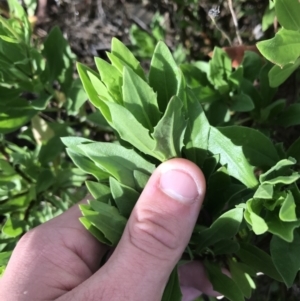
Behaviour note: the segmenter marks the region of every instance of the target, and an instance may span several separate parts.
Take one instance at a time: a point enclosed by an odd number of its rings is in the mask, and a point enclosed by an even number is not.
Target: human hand
[[[81,215],[77,205],[73,207],[63,214],[36,228],[24,235],[16,246],[3,277],[0,281],[0,300],[7,301],[44,301],[49,300],[64,301],[129,300],[160,301],[170,274],[180,258],[189,240],[198,216],[205,192],[205,180],[202,173],[196,165],[184,159],[173,159],[160,165],[154,172],[139,199],[130,217],[120,242],[107,262],[99,269],[100,263],[108,248],[100,243],[83,228],[78,219]],[[213,291],[202,268],[202,276],[195,282],[195,277],[191,272],[196,265],[181,267],[180,278],[184,286],[184,300],[189,301],[202,291]],[[194,287],[198,289],[198,293],[190,291]]]

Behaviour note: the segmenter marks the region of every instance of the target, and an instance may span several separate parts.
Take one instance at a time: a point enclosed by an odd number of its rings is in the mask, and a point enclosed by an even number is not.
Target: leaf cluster
[[[258,272],[262,272],[279,281],[284,281],[289,287],[291,283],[286,281],[286,277],[295,278],[289,272],[288,277],[278,264],[275,254],[248,244],[258,235],[262,235],[268,231],[285,243],[295,243],[292,237],[298,237],[295,230],[300,226],[292,191],[296,191],[299,173],[290,169],[296,162],[261,132],[251,128],[234,125],[223,127],[216,127],[210,122],[209,109],[204,109],[207,103],[219,105],[226,94],[230,100],[235,99],[229,90],[233,90],[239,98],[237,108],[248,105],[240,98],[243,92],[240,86],[243,81],[249,89],[256,76],[249,71],[253,66],[253,60],[259,61],[259,71],[267,68],[253,52],[247,55],[243,65],[233,72],[231,68],[231,63],[225,52],[217,48],[211,61],[207,63],[184,64],[180,69],[175,62],[167,46],[162,42],[158,43],[152,56],[149,73],[145,73],[139,62],[124,44],[113,38],[111,52],[107,53],[110,63],[95,57],[98,72],[78,63],[78,72],[91,102],[102,114],[118,138],[118,143],[111,144],[73,137],[62,139],[74,163],[82,170],[93,175],[97,182],[87,182],[87,188],[96,199],[81,207],[83,215],[81,221],[86,228],[103,243],[113,246],[119,241],[131,211],[154,168],[160,163],[175,157],[183,157],[195,162],[203,171],[206,177],[208,188],[202,211],[183,259],[190,260],[197,258],[205,262],[207,273],[215,288],[231,300],[243,300],[249,298],[255,285],[252,278]],[[203,83],[217,95],[213,102],[203,98]],[[255,102],[262,112],[259,92],[252,88],[256,93],[250,101],[253,105],[251,111],[255,110]],[[225,104],[228,112],[240,112],[231,104]],[[220,267],[230,269],[231,278],[223,274]],[[263,194],[272,189],[268,199],[264,199]],[[261,174],[258,180],[255,172],[258,168]],[[173,275],[168,286],[174,287]],[[179,292],[173,300],[181,300]],[[267,92],[262,88],[260,93]]]

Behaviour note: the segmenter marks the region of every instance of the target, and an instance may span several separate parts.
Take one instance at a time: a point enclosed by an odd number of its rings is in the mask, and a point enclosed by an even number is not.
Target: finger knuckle
[[[172,252],[178,248],[179,244],[176,233],[174,225],[174,218],[168,214],[164,212],[160,212],[155,210],[151,208],[146,208],[148,209],[136,210],[134,217],[134,221],[129,229],[131,242],[138,248],[149,253],[156,254],[164,254],[169,251]]]

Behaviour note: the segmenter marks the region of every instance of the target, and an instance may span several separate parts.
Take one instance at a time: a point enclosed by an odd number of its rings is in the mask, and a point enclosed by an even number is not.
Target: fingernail
[[[160,189],[166,194],[172,198],[180,202],[185,203],[191,203],[195,201],[199,197],[199,193],[197,185],[194,179],[189,174],[184,171],[180,170],[169,170],[161,174],[160,181]]]

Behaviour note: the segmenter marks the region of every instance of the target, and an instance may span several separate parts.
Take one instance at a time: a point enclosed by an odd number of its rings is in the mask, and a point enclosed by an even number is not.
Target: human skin
[[[21,238],[14,251],[4,274],[0,281],[0,300],[7,301],[98,301],[103,300],[118,301],[122,300],[139,301],[160,301],[170,274],[180,258],[190,238],[202,204],[205,192],[205,179],[199,168],[194,164],[184,159],[177,158],[168,161],[160,165],[154,172],[141,195],[129,219],[120,242],[106,263],[99,269],[101,261],[109,249],[97,241],[80,223],[78,219],[81,215],[77,204],[66,212],[50,221],[31,230]],[[196,263],[181,267],[179,273],[181,283],[183,287],[184,301],[191,301],[202,292],[213,294],[212,286],[207,279],[201,263]],[[196,282],[194,272],[199,274]]]

